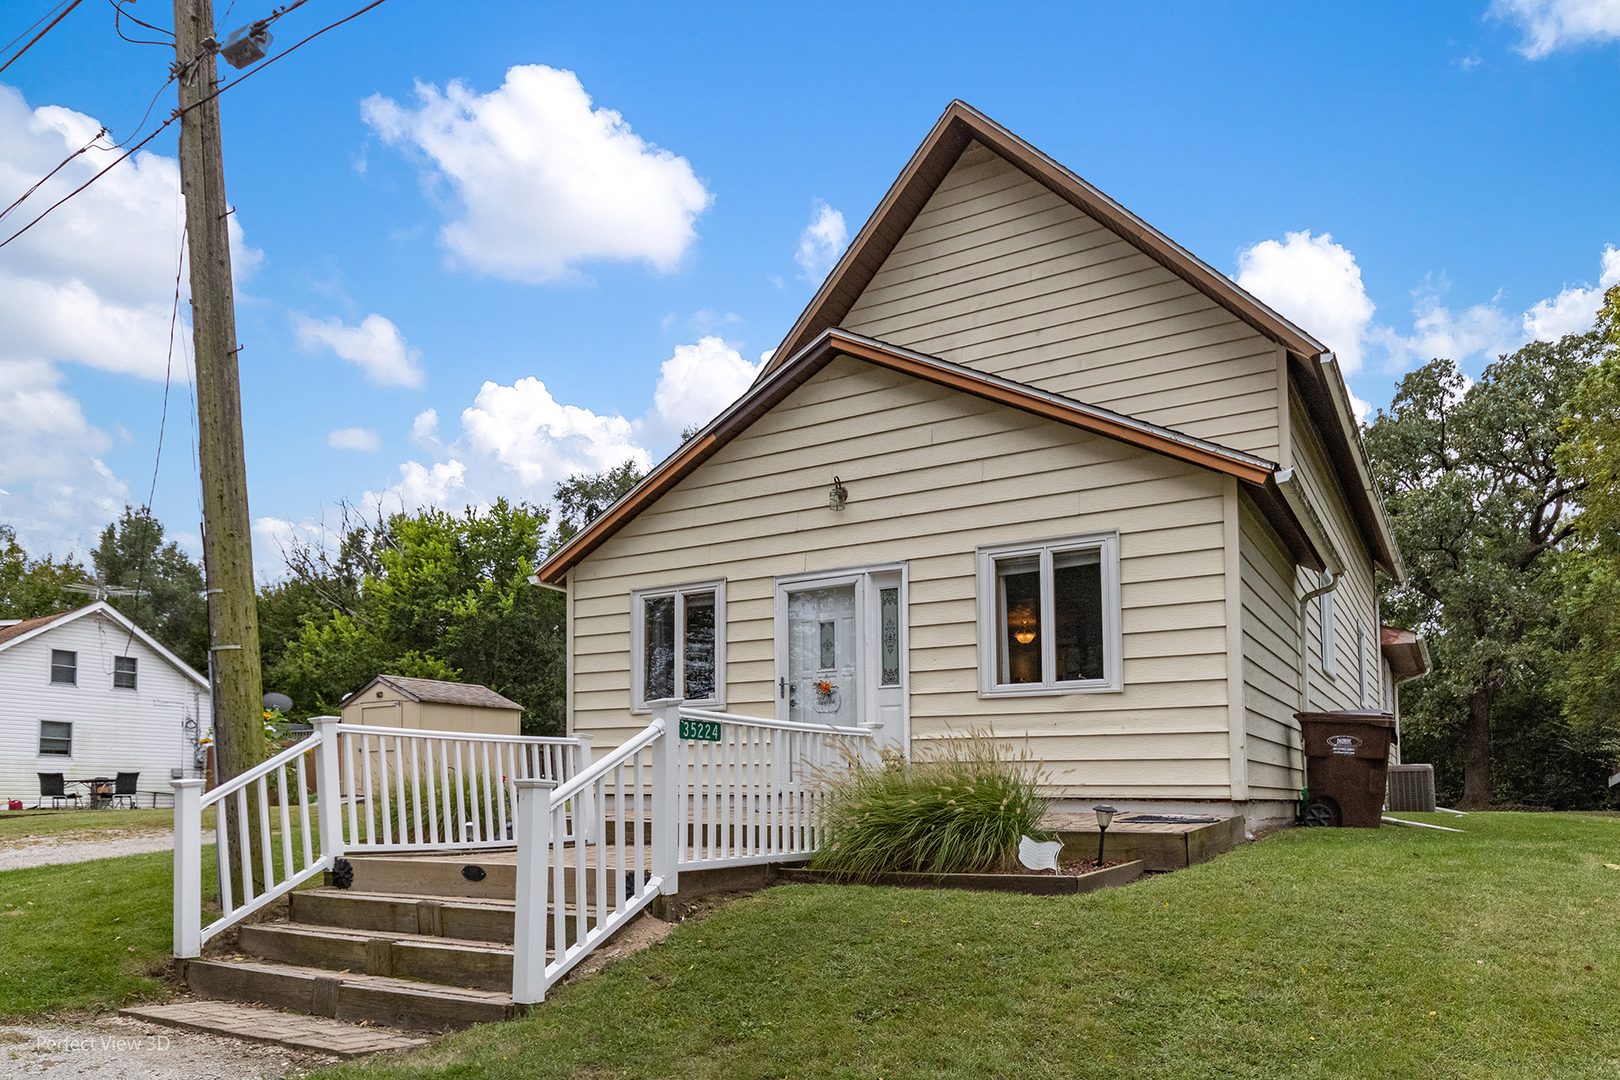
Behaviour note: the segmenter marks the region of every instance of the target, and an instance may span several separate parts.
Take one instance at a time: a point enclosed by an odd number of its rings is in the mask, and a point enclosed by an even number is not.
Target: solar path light
[[[1099,828],[1099,846],[1097,860],[1098,868],[1102,867],[1106,831],[1117,811],[1112,805],[1099,805],[1093,807]]]

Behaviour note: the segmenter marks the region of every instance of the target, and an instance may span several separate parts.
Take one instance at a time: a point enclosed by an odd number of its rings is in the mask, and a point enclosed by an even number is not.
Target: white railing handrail
[[[428,729],[385,727],[375,725],[340,722],[332,727],[337,732],[342,733],[453,740],[468,742],[497,742],[524,745],[545,745],[584,746],[588,736],[555,737],[508,735]]]
[[[707,720],[789,731],[857,737],[875,737],[875,729],[862,725],[845,726],[808,723],[750,716],[681,706],[678,713],[682,718]]]
[[[217,786],[202,796],[201,805],[204,810],[262,777],[271,774],[321,743],[321,732],[317,730],[286,749]]]
[[[550,797],[551,803],[555,805],[568,801],[617,766],[654,742],[665,733],[665,723],[662,717],[655,719],[642,731],[552,791]]]

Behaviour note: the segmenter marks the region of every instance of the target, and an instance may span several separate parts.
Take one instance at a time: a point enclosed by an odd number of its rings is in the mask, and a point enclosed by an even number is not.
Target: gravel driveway
[[[337,1061],[333,1058],[161,1026],[121,1016],[108,1016],[76,1023],[59,1021],[0,1026],[0,1080],[40,1077],[88,1077],[98,1080],[265,1080],[303,1076],[308,1071]]]
[[[72,834],[44,837],[23,837],[0,841],[0,871],[80,862],[134,854],[172,850],[173,836],[171,831],[145,830],[136,831],[111,829],[76,837]],[[203,843],[213,843],[213,832],[204,832]]]

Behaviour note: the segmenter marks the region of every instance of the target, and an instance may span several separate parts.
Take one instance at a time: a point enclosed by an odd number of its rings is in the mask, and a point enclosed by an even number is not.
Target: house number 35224
[[[709,741],[722,741],[721,724],[714,721],[694,720],[682,718],[679,723],[678,736],[684,740]]]

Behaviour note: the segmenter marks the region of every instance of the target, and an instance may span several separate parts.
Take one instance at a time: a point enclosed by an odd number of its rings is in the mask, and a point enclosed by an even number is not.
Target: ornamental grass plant
[[[891,872],[960,873],[1001,871],[1014,867],[1021,836],[1045,839],[1040,827],[1048,802],[1037,794],[1040,766],[1025,753],[1014,753],[1010,745],[997,743],[987,732],[977,731],[919,747],[910,761],[897,754],[885,755],[879,764],[852,759],[843,775],[826,782],[822,806],[822,842],[810,865],[820,871],[860,878]]]

